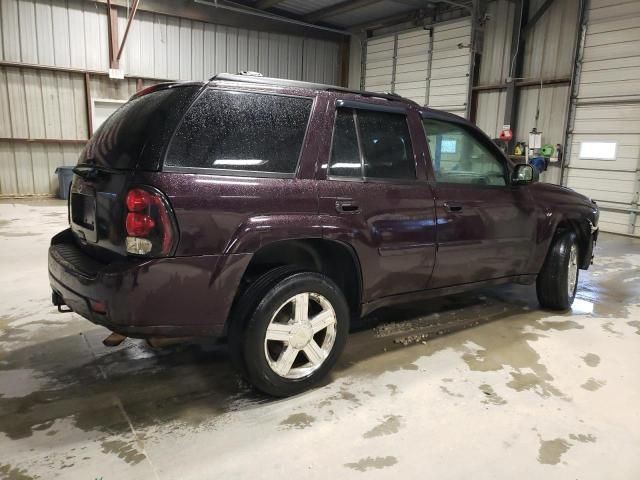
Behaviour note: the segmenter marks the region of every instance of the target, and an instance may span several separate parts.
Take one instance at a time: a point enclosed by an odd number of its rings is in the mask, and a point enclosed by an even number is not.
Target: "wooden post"
[[[109,47],[110,69],[119,69],[119,61],[117,57],[118,49],[118,21],[117,8],[111,4],[111,0],[107,0],[108,26],[108,41]]]

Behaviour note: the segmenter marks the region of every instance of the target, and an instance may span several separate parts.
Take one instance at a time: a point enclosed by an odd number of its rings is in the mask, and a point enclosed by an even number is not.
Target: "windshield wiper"
[[[94,179],[101,173],[117,173],[117,170],[103,167],[96,165],[82,164],[84,165],[79,165],[73,168],[73,173],[78,175],[86,179]]]

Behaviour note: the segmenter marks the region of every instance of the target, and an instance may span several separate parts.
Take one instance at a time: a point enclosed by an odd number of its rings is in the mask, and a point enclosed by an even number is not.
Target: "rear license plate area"
[[[71,194],[71,219],[73,230],[83,239],[94,242],[97,241],[96,222],[96,200],[95,195],[73,192]]]

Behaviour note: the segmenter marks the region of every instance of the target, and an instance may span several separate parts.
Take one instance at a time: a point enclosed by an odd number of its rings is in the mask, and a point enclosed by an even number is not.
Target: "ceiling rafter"
[[[340,3],[326,7],[310,12],[302,17],[303,20],[309,22],[315,22],[325,18],[334,16],[354,10],[363,8],[382,1],[383,0],[347,0]]]
[[[261,9],[263,10],[271,8],[278,5],[279,4],[284,2],[286,0],[259,0],[253,7],[257,9]]]

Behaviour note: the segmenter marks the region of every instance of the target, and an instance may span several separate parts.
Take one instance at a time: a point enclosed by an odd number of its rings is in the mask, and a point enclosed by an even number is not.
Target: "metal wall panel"
[[[261,32],[205,23],[139,11],[134,19],[120,65],[127,75],[176,80],[202,80],[222,72],[235,72],[248,69],[262,70],[264,74],[298,79],[304,76],[309,80],[336,83],[339,78],[339,44],[335,42],[274,33]],[[106,5],[99,3],[80,0],[3,0],[0,4],[0,34],[2,42],[1,59],[7,61],[105,71],[109,67]],[[127,9],[118,9],[118,29],[121,40],[125,30]],[[308,67],[303,75],[304,61]]]
[[[218,73],[246,70],[261,71],[266,75],[334,84],[338,83],[340,72],[340,50],[337,42],[216,25],[139,11],[134,19],[121,62],[121,67],[128,76],[178,80],[204,80]],[[80,0],[0,0],[0,58],[5,61],[101,71],[106,71],[109,65],[106,5]],[[84,79],[82,74],[30,69],[0,67],[0,137],[22,139],[85,140],[88,132]],[[63,144],[16,141],[0,141],[0,195],[52,194],[58,186],[53,171],[59,165],[76,163],[82,144]],[[111,80],[104,76],[92,75],[90,82],[91,98],[128,99],[136,90],[136,79]],[[118,9],[118,28],[120,36],[124,35],[127,11]]]
[[[600,225],[602,230],[617,233],[640,235],[640,224],[637,213],[640,190],[640,1],[618,0],[592,0],[588,12],[588,22],[581,65],[577,98],[573,103],[573,122],[568,165],[565,173],[567,185],[597,200],[602,210]],[[580,144],[585,141],[616,142],[617,148],[615,160],[595,160],[579,158]]]
[[[0,195],[4,196],[11,195],[48,195],[56,191],[58,187],[57,176],[54,172],[58,166],[67,165],[74,165],[83,146],[81,145],[32,143],[28,144],[4,141],[0,141]]]
[[[192,80],[205,80],[219,73],[249,70],[258,71],[265,75],[285,78],[298,79],[335,84],[339,78],[339,44],[336,42],[268,32],[261,32],[176,18],[148,12],[139,12],[134,20],[123,56],[123,68],[128,75],[167,79]],[[126,24],[126,11],[119,10],[119,31],[122,36]]]
[[[523,80],[570,78],[578,18],[578,2],[571,0],[556,0],[529,33],[525,43]],[[527,141],[528,133],[534,125],[542,132],[544,143],[564,143],[569,89],[568,85],[523,88],[521,91],[518,128],[516,134],[517,141]],[[510,48],[513,20],[521,13],[516,3],[505,0],[489,2],[487,9],[489,19],[484,27],[484,40],[478,80],[479,85],[504,84],[511,75],[512,59]],[[494,138],[498,135],[504,122],[505,95],[503,91],[478,92],[478,105],[475,122],[489,135]],[[530,3],[530,18],[545,0],[535,0]],[[540,110],[536,109],[539,94],[540,96]]]
[[[86,69],[103,70],[108,69],[108,51],[106,7],[102,4],[77,0],[54,0],[50,1],[36,0],[3,0],[0,4],[1,29],[3,50],[2,60],[8,61]]]
[[[479,85],[496,84],[504,83],[509,74],[511,63],[511,39],[513,20],[517,3],[509,0],[498,0],[490,2],[487,6],[487,14],[489,19],[484,26],[483,48],[478,81]],[[486,95],[485,101],[490,98]]]
[[[63,139],[74,140],[87,138],[86,114],[83,79],[81,75],[63,72],[41,71],[25,68],[0,67],[0,79],[4,88],[0,88],[0,102],[3,112],[1,113],[3,120],[0,124],[0,137],[40,139]]]
[[[477,106],[476,123],[486,134],[492,138],[497,138],[502,129],[504,121],[506,98],[506,90],[495,90],[491,91],[483,91],[477,93]]]
[[[564,144],[568,107],[569,85],[557,85],[544,87],[527,87],[521,89],[518,113],[518,131],[515,140],[528,142],[528,133],[535,127],[543,136],[543,143],[548,144]]]
[[[462,116],[467,114],[467,102],[468,98],[471,33],[471,22],[469,17],[442,24],[436,24],[433,28],[433,44],[430,85],[428,97],[428,106],[443,110]]]
[[[558,0],[553,2],[545,13],[528,34],[525,47],[523,66],[523,76],[528,79],[569,77],[571,75],[573,54],[579,19],[579,1],[573,0]],[[529,18],[538,10],[545,0],[530,0]]]

